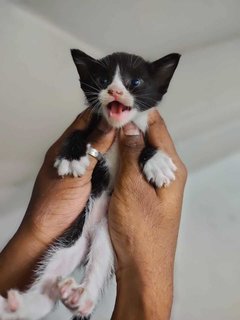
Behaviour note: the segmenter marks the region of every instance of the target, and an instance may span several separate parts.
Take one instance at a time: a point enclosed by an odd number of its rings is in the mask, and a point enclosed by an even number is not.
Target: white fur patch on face
[[[121,127],[132,120],[138,112],[138,110],[134,108],[134,98],[132,94],[127,90],[122,81],[120,70],[119,66],[117,65],[116,69],[115,74],[112,81],[108,86],[106,89],[101,90],[98,97],[101,104],[103,114],[106,119],[110,124],[111,125],[115,127]],[[121,119],[117,120],[110,117],[109,116],[107,108],[107,105],[113,101],[117,101],[125,106],[133,108],[128,112],[126,116]],[[109,94],[109,91],[116,91],[121,92],[121,95],[114,97],[113,95]]]
[[[170,157],[167,154],[160,150],[158,150],[154,155],[153,157],[148,160],[144,166],[143,171],[145,175],[147,180],[152,183],[158,187],[169,186],[170,182],[175,180],[175,173],[174,173],[177,169],[177,168]]]

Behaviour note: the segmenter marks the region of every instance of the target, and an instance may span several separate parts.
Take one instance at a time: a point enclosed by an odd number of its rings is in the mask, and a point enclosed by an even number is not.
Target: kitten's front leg
[[[169,186],[170,183],[175,180],[175,172],[177,168],[170,157],[163,151],[149,146],[144,148],[140,156],[139,161],[140,165],[147,180],[154,185],[158,187],[164,187]]]
[[[57,169],[60,176],[73,175],[74,177],[83,176],[89,164],[89,158],[87,152],[87,150],[91,144],[87,144],[83,136],[83,132],[80,130],[75,130],[69,137],[65,142],[59,156],[57,158],[54,165]]]

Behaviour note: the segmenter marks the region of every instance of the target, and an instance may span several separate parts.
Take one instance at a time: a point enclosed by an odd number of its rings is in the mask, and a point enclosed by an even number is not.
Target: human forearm
[[[156,148],[163,150],[172,158],[177,168],[175,174],[176,180],[167,187],[158,188],[150,185],[142,175],[138,163],[139,156],[144,146],[144,140],[137,130],[135,135],[132,127],[129,138],[125,126],[124,134],[120,135],[121,164],[117,182],[110,202],[109,215],[110,234],[116,254],[117,268],[117,298],[112,320],[130,319],[151,320],[169,320],[171,311],[173,296],[173,288],[174,260],[181,212],[183,193],[187,175],[186,168],[177,154],[169,134],[163,121],[155,111],[149,125],[148,136],[149,143]]]
[[[162,320],[168,320],[170,315],[172,303],[172,275],[166,287],[166,283],[162,284],[162,289],[159,285],[161,280],[156,278],[153,282],[154,277],[151,276],[149,281],[149,276],[145,275],[143,278],[135,272],[131,272],[131,273],[118,277],[117,282],[117,297],[112,320],[120,320],[124,319],[135,320],[151,320],[155,319]]]
[[[146,251],[141,253],[142,258],[138,257],[136,262],[132,264],[132,268],[124,269],[119,269],[117,272],[117,298],[113,315],[112,320],[120,320],[124,319],[135,320],[135,319],[142,320],[169,320],[171,312],[173,293],[173,279],[174,261],[179,219],[177,216],[174,222],[170,221],[163,222],[162,229],[160,227],[158,240],[157,238],[157,247],[150,248]],[[135,260],[137,255],[133,255]],[[158,246],[160,242],[162,246]]]
[[[33,270],[46,248],[46,244],[42,242],[36,236],[33,229],[28,225],[24,224],[19,229],[3,250],[0,255],[0,294],[5,295],[7,290],[11,288],[24,289],[31,281],[31,277]]]
[[[85,174],[81,177],[76,178],[68,177],[61,179],[53,165],[61,149],[64,142],[71,133],[76,130],[83,130],[87,127],[91,117],[91,110],[87,109],[81,114],[65,132],[50,148],[46,154],[44,162],[40,170],[36,180],[28,208],[20,227],[16,233],[0,254],[0,293],[4,294],[8,289],[13,288],[23,289],[33,280],[31,276],[38,262],[51,243],[55,241],[74,221],[82,211],[85,206],[91,190],[91,179],[92,173],[97,162],[96,158],[90,157],[90,163]],[[114,139],[115,132],[102,120],[88,138],[92,145],[97,148],[100,152],[105,153],[111,145]]]

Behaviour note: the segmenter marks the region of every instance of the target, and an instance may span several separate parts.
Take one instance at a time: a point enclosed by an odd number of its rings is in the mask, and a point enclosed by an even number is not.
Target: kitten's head
[[[99,60],[94,59],[78,49],[72,49],[71,53],[79,74],[81,87],[84,92],[90,106],[101,112],[110,124],[115,127],[120,127],[131,121],[136,117],[138,113],[156,106],[163,96],[167,91],[170,81],[178,64],[180,58],[179,54],[173,53],[151,63],[138,56],[125,53],[114,53]]]

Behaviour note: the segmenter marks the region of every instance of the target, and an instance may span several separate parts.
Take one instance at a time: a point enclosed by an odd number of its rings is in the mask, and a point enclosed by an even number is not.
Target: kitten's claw
[[[79,177],[84,175],[89,164],[89,159],[87,155],[82,157],[81,156],[80,160],[68,160],[64,158],[57,158],[54,164],[54,167],[57,168],[58,174],[59,176],[72,175],[75,177]]]
[[[60,298],[65,306],[73,312],[73,314],[78,316],[85,317],[89,316],[92,312],[95,306],[93,299],[91,299],[90,295],[84,287],[85,286],[80,285],[72,278],[68,278],[58,283],[59,292]]]
[[[155,185],[155,186],[160,187],[165,187],[169,186],[170,182],[175,180],[175,173],[174,173],[177,169],[177,168],[170,157],[162,151],[158,150],[145,164],[143,168],[143,171],[145,175],[147,180]]]

